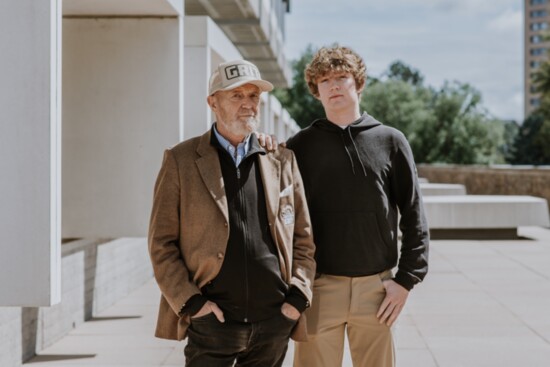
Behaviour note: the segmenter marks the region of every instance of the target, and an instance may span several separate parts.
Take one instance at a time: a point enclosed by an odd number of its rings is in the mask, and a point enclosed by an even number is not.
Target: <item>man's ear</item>
[[[217,102],[215,97],[211,95],[207,97],[207,102],[211,109],[215,112],[217,108]]]

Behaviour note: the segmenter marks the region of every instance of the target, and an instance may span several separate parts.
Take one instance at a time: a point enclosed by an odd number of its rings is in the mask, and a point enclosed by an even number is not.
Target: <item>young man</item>
[[[395,365],[394,347],[390,328],[399,315],[413,286],[423,279],[427,272],[429,233],[423,210],[415,165],[409,145],[404,135],[395,129],[385,126],[366,113],[360,114],[359,105],[366,78],[364,61],[348,47],[321,48],[306,69],[305,76],[311,93],[322,102],[327,118],[317,120],[289,140],[286,146],[295,152],[304,182],[316,245],[317,276],[314,283],[312,307],[307,310],[308,341],[296,345],[294,366],[333,367],[341,365],[344,345],[344,334],[347,330],[354,367],[383,367]],[[402,240],[398,263],[398,213]],[[392,276],[392,270],[397,264],[397,272]]]
[[[186,367],[221,366],[282,366],[290,334],[296,340],[303,340],[307,331],[301,314],[309,305],[312,296],[311,287],[315,271],[314,250],[309,216],[302,182],[294,156],[290,150],[282,149],[267,154],[260,146],[253,132],[256,128],[261,91],[271,91],[273,86],[262,79],[256,66],[243,60],[221,63],[210,78],[208,104],[216,116],[216,121],[211,130],[201,136],[185,141],[166,151],[156,184],[149,234],[149,249],[156,279],[162,294],[156,336],[171,339],[189,339],[185,348]]]

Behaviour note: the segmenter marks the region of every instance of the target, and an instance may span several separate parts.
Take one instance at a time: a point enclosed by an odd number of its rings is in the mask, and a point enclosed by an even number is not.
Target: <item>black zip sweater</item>
[[[249,151],[237,168],[228,152],[221,146],[212,132],[211,144],[217,148],[221,167],[228,207],[230,231],[224,261],[216,278],[201,289],[202,294],[191,297],[181,312],[193,315],[198,312],[207,300],[211,300],[221,308],[226,319],[244,322],[255,322],[274,317],[281,313],[281,306],[285,301],[291,304],[301,312],[306,308],[307,299],[297,288],[288,286],[284,281],[281,274],[277,248],[272,238],[267,217],[266,199],[257,156],[266,152],[260,147],[255,135],[251,137]]]
[[[402,133],[393,128],[385,126],[366,113],[344,129],[325,119],[316,120],[307,128],[299,132],[287,142],[287,146],[294,151],[303,179],[313,227],[316,249],[317,273],[355,277],[370,275],[398,266],[394,280],[408,290],[423,279],[428,269],[428,254],[429,232],[424,213],[414,160],[408,142]],[[399,257],[397,235],[398,211],[401,216],[399,227],[402,233],[402,244]]]

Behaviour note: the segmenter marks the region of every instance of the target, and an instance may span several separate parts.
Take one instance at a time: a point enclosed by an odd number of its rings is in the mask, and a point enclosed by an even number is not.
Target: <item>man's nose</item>
[[[255,107],[256,105],[256,103],[254,99],[252,98],[246,98],[243,100],[242,107],[245,108],[250,108],[250,109]]]
[[[329,82],[329,87],[331,90],[335,89],[339,89],[340,87],[340,86],[336,79],[330,79]]]

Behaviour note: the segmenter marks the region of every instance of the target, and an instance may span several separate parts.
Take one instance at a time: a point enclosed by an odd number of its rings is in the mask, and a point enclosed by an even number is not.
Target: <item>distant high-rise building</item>
[[[548,59],[548,51],[550,48],[550,42],[546,41],[545,37],[550,31],[550,0],[524,0],[524,61],[524,108],[525,116],[528,116],[540,103],[540,96],[536,93],[535,88],[532,82],[532,75],[540,66],[540,64]]]

